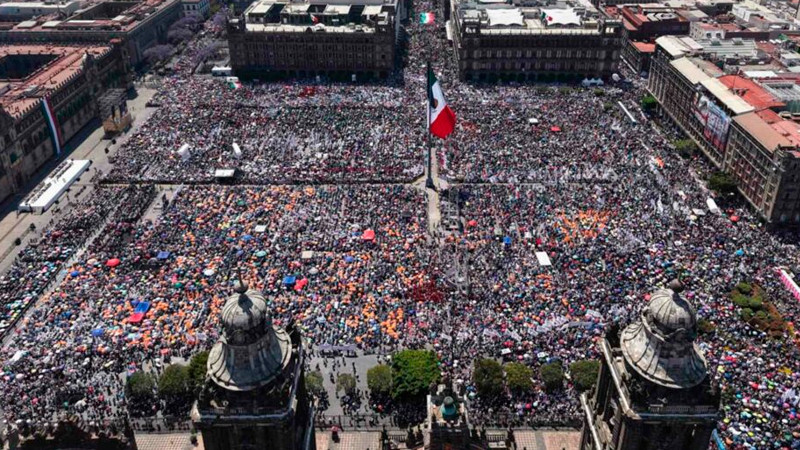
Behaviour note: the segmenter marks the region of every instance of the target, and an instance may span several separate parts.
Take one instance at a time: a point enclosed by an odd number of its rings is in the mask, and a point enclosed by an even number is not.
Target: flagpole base
[[[437,191],[436,187],[434,184],[433,179],[429,177],[428,179],[427,177],[426,183],[425,185],[427,189],[430,189],[434,191]]]

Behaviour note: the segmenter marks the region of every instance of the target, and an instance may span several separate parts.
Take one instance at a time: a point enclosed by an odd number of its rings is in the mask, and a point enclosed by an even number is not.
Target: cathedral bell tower
[[[296,328],[281,329],[273,326],[264,296],[260,292],[250,289],[244,282],[236,282],[234,293],[224,305],[221,315],[222,334],[219,340],[211,350],[208,359],[206,383],[192,411],[192,419],[196,428],[202,432],[204,445],[207,450],[245,450],[250,449],[315,450],[313,415],[304,383],[303,368],[304,354],[303,343]]]
[[[708,375],[707,363],[695,341],[696,333],[696,313],[692,305],[679,294],[684,290],[679,281],[673,281],[668,288],[655,291],[640,318],[621,331],[611,329],[600,343],[603,358],[597,384],[592,394],[586,393],[580,396],[585,415],[580,450],[707,450],[712,433],[716,426],[720,401],[718,393],[712,388]]]

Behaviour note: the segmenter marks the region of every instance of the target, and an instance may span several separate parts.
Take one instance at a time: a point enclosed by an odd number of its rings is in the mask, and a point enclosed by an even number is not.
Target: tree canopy
[[[394,355],[392,362],[392,378],[393,384],[392,394],[394,398],[412,398],[421,396],[425,394],[433,383],[438,382],[440,375],[437,358],[434,352],[423,350],[404,350]]]
[[[205,382],[205,380],[207,369],[207,363],[209,352],[207,351],[202,351],[192,356],[188,366],[189,380],[190,386],[194,392],[199,392]]]
[[[574,385],[577,390],[582,392],[590,389],[595,386],[600,367],[599,361],[595,360],[581,360],[573,363],[569,366],[570,370],[570,374]]]
[[[165,403],[167,410],[171,412],[185,412],[189,407],[193,398],[193,395],[188,366],[177,364],[173,364],[166,367],[164,371],[159,378],[158,383],[158,395]]]
[[[305,377],[305,382],[306,388],[312,395],[320,396],[324,391],[323,377],[320,371],[316,370],[307,373]]]
[[[378,396],[386,396],[391,394],[392,386],[392,371],[390,366],[381,364],[382,365],[377,365],[371,368],[367,371],[367,385],[371,393]]]
[[[648,94],[642,98],[641,103],[642,108],[646,111],[650,111],[656,107],[658,103],[656,99],[652,95]]]
[[[515,362],[512,362],[505,365],[506,381],[509,388],[513,393],[518,394],[530,391],[533,387],[532,379],[533,375],[533,370],[529,367],[523,364]]]
[[[736,184],[734,180],[730,175],[726,173],[721,171],[717,171],[712,174],[709,178],[708,183],[708,188],[720,193],[732,193],[736,191]]]
[[[134,401],[141,400],[147,401],[151,400],[155,393],[156,381],[154,376],[141,371],[137,371],[127,378],[125,392],[129,399]]]
[[[547,390],[556,390],[561,388],[563,384],[564,376],[563,370],[561,364],[558,362],[554,362],[541,366],[540,373],[541,378]]]
[[[345,394],[350,395],[354,393],[356,389],[357,384],[356,379],[353,375],[347,373],[343,373],[338,376],[336,382],[336,391],[344,391]]]
[[[486,397],[491,397],[499,395],[503,389],[503,371],[501,365],[496,361],[492,359],[477,359],[474,364],[472,378],[479,395]]]

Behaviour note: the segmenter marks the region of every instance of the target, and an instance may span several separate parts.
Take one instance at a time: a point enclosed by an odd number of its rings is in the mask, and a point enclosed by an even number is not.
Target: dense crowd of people
[[[153,98],[160,108],[123,144],[105,181],[146,183],[134,188],[105,188],[46,231],[38,246],[27,247],[5,278],[0,307],[18,312],[37,302],[1,351],[0,408],[8,422],[45,419],[75,410],[93,420],[125,412],[121,373],[129,373],[165,356],[188,356],[218,339],[218,313],[238,277],[267,294],[277,326],[296,320],[313,346],[347,346],[387,354],[402,348],[432,348],[439,354],[443,374],[471,393],[471,365],[478,356],[519,360],[537,370],[543,363],[599,358],[597,343],[607,326],[636,319],[652,291],[680,275],[701,318],[717,327],[698,338],[724,402],[719,432],[731,449],[799,448],[800,430],[797,413],[800,366],[793,327],[800,309],[775,273],[776,267],[798,267],[797,235],[767,230],[738,200],[714,194],[703,186],[700,175],[710,169],[701,159],[682,159],[672,149],[673,132],[643,117],[635,105],[642,93],[640,87],[587,89],[544,86],[473,85],[459,82],[441,21],[424,26],[411,16],[401,78],[371,85],[290,82],[229,87],[220,81],[197,76],[185,61]],[[460,229],[428,231],[427,199],[421,189],[406,183],[423,174],[425,139],[425,63],[431,60],[459,122],[453,137],[437,143],[440,174],[450,182],[440,201],[451,204]],[[503,423],[566,424],[580,420],[576,393],[569,382],[561,392],[549,392],[538,382],[530,393],[500,402],[471,401],[471,418],[490,425],[500,417],[516,418]],[[742,320],[728,294],[740,280],[760,286],[788,323],[783,336],[768,336]],[[238,168],[241,185],[180,187],[154,221],[144,214],[158,194],[149,182],[212,183],[215,169]],[[441,10],[426,0],[414,2],[415,13]],[[60,272],[65,281],[43,296],[44,288]],[[142,303],[148,305],[143,321],[131,318]],[[708,211],[708,198],[715,198],[723,212]],[[188,45],[188,61],[206,45]],[[638,119],[635,123],[617,104],[626,104]],[[432,301],[432,290],[445,293],[444,300]],[[87,243],[91,230],[103,229]]]

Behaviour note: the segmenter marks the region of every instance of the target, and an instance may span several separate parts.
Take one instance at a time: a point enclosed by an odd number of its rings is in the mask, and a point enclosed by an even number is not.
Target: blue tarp
[[[103,335],[104,333],[104,329],[100,328],[96,329],[95,329],[91,331],[92,336],[98,337]]]
[[[157,259],[163,260],[167,259],[170,255],[170,252],[168,251],[159,251],[157,255]]]
[[[503,243],[506,245],[511,245],[512,241],[513,240],[509,237],[507,236],[503,238]]]
[[[283,282],[283,283],[285,286],[289,286],[294,285],[296,281],[296,277],[292,275],[293,276],[288,276],[284,277]]]
[[[141,301],[135,308],[134,313],[140,313],[144,314],[148,311],[150,306],[150,302],[145,301]]]

